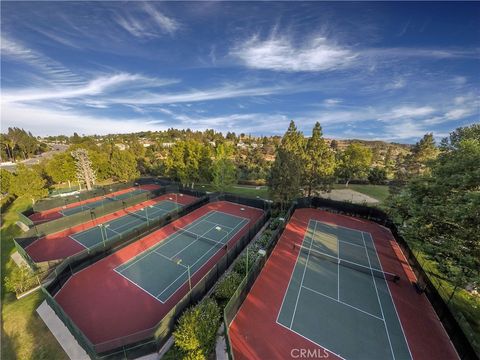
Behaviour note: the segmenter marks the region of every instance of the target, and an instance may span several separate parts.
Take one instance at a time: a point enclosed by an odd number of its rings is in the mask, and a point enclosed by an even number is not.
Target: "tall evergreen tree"
[[[440,150],[436,146],[432,132],[424,135],[422,139],[414,145],[411,154],[407,157],[406,162],[406,167],[407,171],[410,176],[417,176],[422,174],[429,169],[429,162],[436,158]]]
[[[286,208],[287,204],[300,195],[301,180],[301,176],[298,175],[302,173],[303,168],[296,155],[280,146],[277,150],[275,160],[271,168],[268,180],[269,191],[273,200],[280,203],[282,211]]]
[[[335,155],[334,153],[322,137],[322,129],[320,123],[317,121],[312,131],[312,135],[307,142],[305,154],[305,160],[304,183],[307,190],[307,196],[311,196],[313,191],[323,191],[328,190],[329,186],[333,181],[333,176],[335,168]]]

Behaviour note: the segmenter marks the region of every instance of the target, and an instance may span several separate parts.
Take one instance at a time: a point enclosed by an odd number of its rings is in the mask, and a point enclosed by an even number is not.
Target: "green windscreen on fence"
[[[107,359],[134,358],[159,349],[167,340],[173,331],[174,325],[185,309],[201,300],[218,279],[248,244],[268,219],[270,212],[266,212],[249,230],[248,233],[241,237],[201,280],[193,287],[191,291],[170,310],[155,327],[129,336],[109,341],[105,343],[92,345],[95,354],[94,358]],[[45,283],[46,289],[52,297],[72,275],[118,249],[111,248],[109,250],[91,254],[87,257],[76,259],[72,258],[68,263],[62,263],[49,277]],[[162,226],[171,221],[208,202],[208,198],[204,197],[188,209],[183,209],[174,216],[170,216],[157,226]],[[78,334],[81,345],[89,348],[90,344],[83,341],[84,334]],[[59,310],[59,316],[70,329],[68,316],[63,317]],[[128,243],[135,241],[144,235],[138,233],[136,237],[131,239]],[[76,328],[72,333],[77,337]],[[223,196],[217,199],[226,200]],[[128,245],[124,243],[122,247]]]

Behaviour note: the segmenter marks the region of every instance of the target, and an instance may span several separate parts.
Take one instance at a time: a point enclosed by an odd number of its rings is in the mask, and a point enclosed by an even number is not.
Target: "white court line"
[[[79,244],[86,249],[87,249],[89,248],[77,240],[73,237],[71,236],[73,235],[71,235],[67,236],[67,237]]]
[[[154,250],[153,253],[162,257],[168,260],[169,260],[177,265],[181,266],[185,268],[189,268],[188,267],[184,265],[179,262],[175,262],[172,258],[170,258],[167,256],[161,253],[156,252],[156,250]]]
[[[365,249],[366,255],[367,253],[367,258],[371,272],[372,280],[374,284],[376,294],[378,303],[379,303],[382,316],[384,325],[390,348],[393,359],[395,360],[395,356],[388,329],[387,326],[383,309],[379,295],[376,283],[371,264],[370,259],[366,245],[363,232],[362,233],[362,238],[364,243]],[[386,284],[387,286],[388,288],[388,284]]]
[[[286,290],[285,290],[281,305],[278,313],[276,321],[278,324],[278,320],[280,316],[288,290],[290,288],[291,280],[292,282],[294,271],[295,273],[296,266],[301,253],[301,249],[300,249],[296,259],[294,267],[292,270],[288,284]],[[306,237],[308,236],[308,232],[310,228],[310,224],[312,220],[313,219],[309,219],[306,230],[304,236],[302,240],[302,246],[305,241]]]
[[[277,324],[285,328],[299,336],[308,341],[314,344],[319,347],[324,349],[338,357],[343,360],[347,360],[345,358],[338,354],[330,350],[323,345],[321,345],[312,340],[308,338],[296,331],[276,321]]]
[[[392,295],[389,287],[387,282],[386,281],[386,286],[390,296],[397,318],[398,321],[400,325],[404,339],[405,342],[410,355],[410,358],[413,359],[409,344],[405,335],[405,331],[404,331],[402,323],[397,311],[393,296]],[[383,267],[379,257],[378,254],[375,243],[371,234],[367,232],[362,232],[362,237],[364,235],[363,234],[367,234],[369,236],[374,247],[375,255],[382,271],[383,273]]]
[[[212,224],[216,224],[214,225],[218,226],[232,230],[233,228],[226,225],[224,225],[217,223],[207,220],[204,221]]]
[[[153,245],[137,255],[131,259],[127,260],[125,263],[121,264],[115,268],[115,270],[125,264],[133,260],[135,260],[125,268],[120,271],[124,271],[125,270],[146,256],[151,252],[169,243],[173,240],[179,236],[180,236],[181,232],[176,232],[167,237],[167,241],[164,241],[158,242],[154,244]],[[195,225],[199,224],[202,218],[198,218],[193,222],[188,225],[196,224]],[[213,214],[213,211],[210,212],[206,214],[205,213],[206,217],[207,218]]]
[[[375,318],[383,322],[385,320],[381,318],[368,312],[349,304],[322,293],[316,290],[310,288],[304,285],[301,286],[307,290],[308,290],[317,294],[325,297],[342,304],[347,306],[358,311]]]
[[[353,243],[348,241],[342,240],[339,239],[339,242],[345,243],[350,245],[359,247],[363,249],[364,247],[360,245],[356,244]]]
[[[192,274],[189,276],[192,277],[202,268],[202,266],[209,262],[209,260],[215,256],[222,248],[219,248],[216,252],[212,254],[209,259]],[[190,266],[190,268],[194,267],[197,263],[207,255],[211,250],[216,248],[213,246],[206,252]],[[178,277],[166,288],[160,293],[156,296],[157,299],[162,302],[158,297],[159,297],[178,280],[185,272]],[[166,302],[177,291],[184,283],[183,283],[164,301]],[[240,230],[239,230],[234,233],[234,235],[226,242],[228,243]],[[229,233],[228,233],[221,240],[221,241],[227,236],[231,234]],[[241,225],[243,222],[242,220],[237,226]],[[192,244],[196,242],[199,240],[195,240]],[[243,225],[241,229],[245,226]]]
[[[293,325],[293,324],[297,308],[304,279],[309,260],[310,254],[310,250],[311,250],[315,235],[316,229],[316,223],[315,226],[312,236],[309,249],[307,256],[306,262],[304,266],[304,270],[302,276],[299,289],[297,296],[295,305],[290,325],[290,329]],[[301,249],[298,251],[301,252]]]

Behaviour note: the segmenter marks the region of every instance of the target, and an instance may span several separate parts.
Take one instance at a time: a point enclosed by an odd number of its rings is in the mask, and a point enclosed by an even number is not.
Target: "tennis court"
[[[179,209],[182,205],[170,200],[165,200],[154,204],[146,206],[136,211],[132,212],[125,210],[128,213],[126,215],[109,221],[70,236],[70,238],[86,248],[90,248],[94,247],[100,243],[110,240],[115,237],[120,236],[125,232],[128,232],[135,228],[144,226],[145,224],[158,219],[170,212]]]
[[[142,193],[147,192],[147,190],[139,189],[134,189],[136,190],[129,191],[118,195],[106,196],[99,200],[82,204],[78,206],[63,209],[58,212],[64,216],[67,216],[81,212],[90,209],[94,209],[102,206],[110,201],[115,201],[124,200]]]
[[[115,268],[116,272],[159,301],[164,304],[183,284],[191,281],[191,277],[200,269],[216,254],[220,251],[226,251],[227,243],[249,223],[249,219],[218,211],[211,211],[182,228],[175,228],[175,232],[160,242],[126,262]]]
[[[296,244],[293,250],[299,253],[277,320],[279,324],[346,359],[355,358],[361,353],[363,358],[374,359],[412,359],[388,286],[387,281],[398,281],[398,276],[383,272],[371,235],[365,232],[323,223],[315,220],[310,220],[302,244]]]

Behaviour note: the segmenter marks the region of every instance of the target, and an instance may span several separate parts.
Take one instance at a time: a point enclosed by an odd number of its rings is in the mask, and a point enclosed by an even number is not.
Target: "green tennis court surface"
[[[165,302],[205,264],[219,251],[225,248],[227,244],[250,220],[218,211],[211,211],[185,227],[180,229],[157,244],[116,268],[115,271],[134,284],[161,302]]]
[[[126,215],[112,220],[89,229],[70,236],[70,238],[79,243],[86,248],[91,248],[97,245],[103,241],[111,240],[113,238],[138,227],[144,226],[149,221],[154,221],[168,213],[181,207],[182,205],[171,201],[165,200],[143,208],[134,212],[130,212]]]
[[[371,234],[351,229],[330,225],[310,219],[302,245],[297,247],[298,256],[277,320],[279,324],[345,359],[361,358],[370,359],[412,359],[387,283],[387,279],[393,278],[393,274],[384,274]]]
[[[110,201],[115,201],[127,199],[134,196],[148,191],[146,190],[136,189],[135,190],[114,196],[106,197],[96,201],[84,204],[74,207],[63,209],[59,211],[62,215],[67,216],[81,212],[90,209],[92,209],[103,206],[106,203]]]

